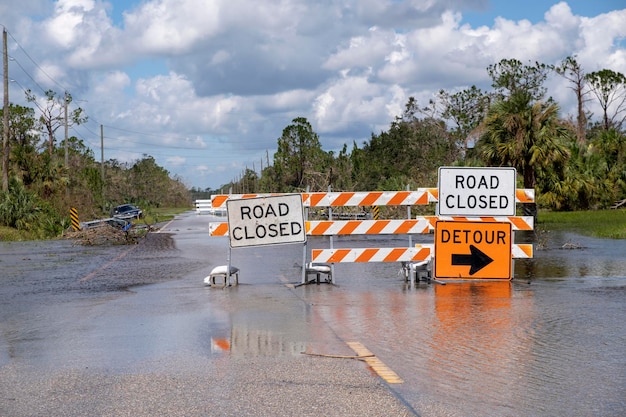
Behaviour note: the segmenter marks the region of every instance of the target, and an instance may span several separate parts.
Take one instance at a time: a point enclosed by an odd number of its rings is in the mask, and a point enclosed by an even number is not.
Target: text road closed
[[[515,215],[516,207],[515,193],[516,189],[516,170],[512,168],[479,168],[457,167],[440,167],[439,172],[439,214],[454,216],[510,216]]]
[[[227,201],[230,247],[237,247],[292,243],[302,243],[306,241],[306,235],[304,225],[302,198],[299,194],[232,200]]]

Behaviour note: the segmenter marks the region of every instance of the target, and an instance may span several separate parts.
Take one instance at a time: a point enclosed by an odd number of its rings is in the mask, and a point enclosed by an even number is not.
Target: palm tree
[[[532,95],[525,91],[519,91],[510,96],[495,103],[491,106],[483,123],[483,134],[477,144],[478,155],[489,165],[496,166],[513,166],[522,175],[524,188],[535,188],[538,177],[558,166],[562,166],[569,156],[569,152],[563,140],[568,137],[570,133],[559,121],[558,116],[559,106],[552,102],[532,102]],[[536,212],[536,207],[533,203],[532,207],[524,207],[525,211],[532,210],[533,216]]]

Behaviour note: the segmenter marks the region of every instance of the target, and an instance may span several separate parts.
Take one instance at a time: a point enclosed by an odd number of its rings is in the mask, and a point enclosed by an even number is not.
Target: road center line
[[[113,264],[118,261],[125,257],[125,256],[138,246],[139,245],[133,245],[133,246],[129,248],[125,251],[123,252],[103,266],[88,274],[78,281],[83,282],[87,281],[101,271],[106,269]]]
[[[397,374],[388,367],[379,359],[362,344],[359,342],[346,342],[349,347],[359,356],[362,356],[364,361],[382,378],[389,384],[398,384],[404,382]]]

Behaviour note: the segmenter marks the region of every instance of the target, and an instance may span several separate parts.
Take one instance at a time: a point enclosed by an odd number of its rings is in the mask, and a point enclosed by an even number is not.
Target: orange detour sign
[[[435,245],[434,274],[437,279],[502,279],[508,280],[512,279],[512,228],[510,223],[498,222],[479,222],[437,221],[435,228]]]

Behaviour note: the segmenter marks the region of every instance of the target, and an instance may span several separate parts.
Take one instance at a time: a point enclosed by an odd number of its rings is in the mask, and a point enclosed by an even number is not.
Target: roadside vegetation
[[[271,160],[269,154],[261,173],[248,168],[237,178],[215,190],[187,189],[180,179],[173,178],[148,155],[131,163],[122,163],[116,160],[98,161],[81,140],[75,137],[59,140],[56,133],[60,126],[85,123],[80,107],[64,118],[63,110],[72,97],[48,91],[43,98],[28,93],[27,97],[33,108],[12,105],[2,111],[2,126],[8,126],[8,138],[2,145],[2,188],[0,192],[0,240],[47,238],[58,236],[69,227],[69,209],[75,207],[81,220],[105,217],[112,207],[124,203],[137,203],[146,213],[146,223],[165,220],[160,208],[191,209],[193,199],[206,198],[218,192],[251,193],[326,191],[402,190],[436,186],[439,166],[509,166],[517,169],[519,188],[535,189],[536,203],[523,205],[524,214],[536,216],[541,209],[538,223],[545,227],[575,226],[582,232],[623,239],[624,211],[626,204],[626,76],[608,69],[586,74],[574,57],[567,57],[558,66],[535,63],[525,64],[515,59],[505,59],[486,68],[493,85],[488,92],[474,86],[456,91],[441,90],[427,103],[419,103],[412,97],[408,99],[403,113],[395,117],[388,130],[375,133],[361,143],[344,144],[339,152],[323,150],[318,135],[306,118],[296,117],[282,132]],[[545,84],[549,77],[562,78],[576,99],[576,115],[563,116],[559,105],[549,94]],[[601,111],[593,115],[589,110],[590,106]]]
[[[620,209],[616,210],[604,210],[565,212],[540,211],[538,218],[537,230],[564,230],[571,231],[585,235],[601,238],[620,239],[626,239],[626,209]]]

